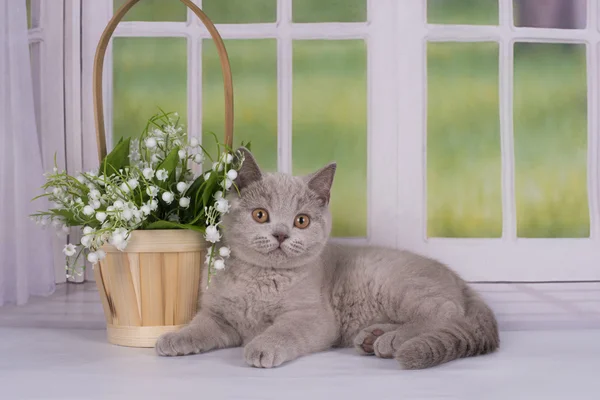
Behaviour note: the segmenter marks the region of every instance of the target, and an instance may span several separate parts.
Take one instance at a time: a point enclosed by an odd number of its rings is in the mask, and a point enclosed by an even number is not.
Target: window
[[[334,235],[338,240],[396,246],[441,259],[470,280],[545,280],[600,279],[600,225],[598,141],[598,8],[594,1],[542,18],[535,6],[544,0],[434,0],[422,1],[368,0],[194,0],[216,24],[226,43],[232,65],[235,95],[235,144],[251,139],[261,166],[272,171],[307,173],[334,159],[339,165],[333,193]],[[222,84],[215,49],[206,30],[183,3],[143,0],[136,4],[115,32],[105,65],[105,106],[109,139],[139,134],[147,117],[161,105],[186,117],[189,133],[211,146],[207,131],[223,134]],[[113,12],[124,0],[83,2],[82,109],[84,151],[95,157],[91,88],[92,62],[98,38]]]
[[[598,201],[598,11],[595,1],[581,2],[556,2],[552,5],[536,0],[473,1],[429,0],[426,5],[411,2],[398,9],[401,40],[397,48],[402,57],[399,74],[400,86],[405,94],[400,100],[399,160],[401,219],[399,242],[414,250],[444,260],[470,280],[552,280],[597,279],[600,275],[600,213]]]

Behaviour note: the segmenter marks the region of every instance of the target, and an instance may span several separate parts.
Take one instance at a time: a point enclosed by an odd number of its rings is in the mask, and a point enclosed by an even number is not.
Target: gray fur
[[[203,297],[200,311],[190,324],[178,332],[166,334],[159,338],[156,348],[159,355],[170,356],[200,353],[219,348],[244,346],[244,359],[250,366],[270,368],[304,355],[334,347],[354,346],[360,354],[372,354],[384,358],[396,358],[405,369],[418,369],[431,367],[454,359],[493,352],[500,345],[496,321],[491,310],[457,274],[438,262],[409,252],[384,248],[344,246],[328,242],[331,228],[331,218],[328,207],[329,193],[335,170],[334,163],[307,177],[261,173],[251,154],[247,152],[238,183],[241,188],[241,198],[233,196],[231,209],[224,219],[224,240],[233,252],[225,270],[216,275]],[[261,225],[254,221],[250,213],[258,207],[269,211],[270,221]],[[312,218],[307,229],[294,228],[294,219],[300,212]],[[281,244],[271,235],[282,232],[290,237]]]

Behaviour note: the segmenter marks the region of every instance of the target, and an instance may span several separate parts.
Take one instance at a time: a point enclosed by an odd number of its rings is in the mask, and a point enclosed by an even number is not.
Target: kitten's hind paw
[[[183,331],[171,332],[161,335],[158,339],[155,346],[157,354],[161,356],[180,356],[192,354],[197,354],[203,352],[203,347],[199,341],[192,336],[189,332]]]
[[[375,341],[382,335],[388,332],[398,329],[399,325],[395,324],[375,324],[364,329],[357,334],[353,341],[355,348],[359,354],[364,355],[371,355],[375,354],[374,345]]]

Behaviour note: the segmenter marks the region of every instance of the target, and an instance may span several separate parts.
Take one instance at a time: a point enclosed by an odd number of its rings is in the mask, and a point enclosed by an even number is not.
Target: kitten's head
[[[250,152],[242,148],[245,159],[235,181],[240,191],[241,197],[232,190],[230,211],[223,218],[224,227],[223,232],[225,241],[235,256],[246,262],[262,267],[285,268],[295,268],[306,264],[318,257],[325,246],[331,230],[331,216],[329,210],[330,192],[337,164],[330,164],[310,175],[299,177],[282,174],[268,174],[262,172]]]

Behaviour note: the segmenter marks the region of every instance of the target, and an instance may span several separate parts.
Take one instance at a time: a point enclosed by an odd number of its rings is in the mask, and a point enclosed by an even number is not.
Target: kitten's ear
[[[330,197],[330,193],[334,178],[335,172],[337,167],[337,163],[331,163],[326,166],[318,171],[308,176],[308,187],[313,191],[321,198],[325,205],[329,204]]]
[[[236,152],[236,154],[243,154],[244,160],[236,178],[235,183],[240,190],[244,188],[253,183],[262,179],[262,174],[258,165],[255,159],[249,150],[244,147],[240,147]]]

